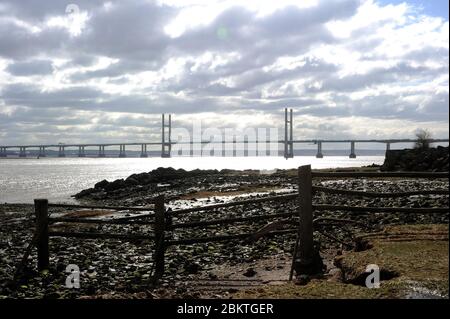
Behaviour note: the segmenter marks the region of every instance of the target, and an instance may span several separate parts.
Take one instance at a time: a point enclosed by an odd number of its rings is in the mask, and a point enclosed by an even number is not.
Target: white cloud
[[[410,137],[418,127],[431,128],[435,136],[448,134],[448,75],[449,23],[441,18],[424,15],[421,9],[408,4],[384,5],[371,0],[293,1],[186,1],[170,0],[155,2],[143,0],[119,1],[79,1],[80,13],[73,15],[66,14],[64,5],[57,2],[29,2],[11,1],[0,4],[0,135],[4,141],[51,138],[59,133],[64,138],[80,141],[84,138],[115,139],[131,139],[157,133],[160,112],[172,112],[179,123],[185,123],[191,118],[201,118],[211,126],[281,126],[283,107],[293,107],[296,115],[296,136],[309,138],[358,136],[370,138]]]

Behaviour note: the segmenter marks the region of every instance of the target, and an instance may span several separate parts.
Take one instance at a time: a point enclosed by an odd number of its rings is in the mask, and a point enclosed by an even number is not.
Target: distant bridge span
[[[18,150],[18,156],[23,158],[28,156],[27,150],[34,149],[39,149],[39,157],[47,157],[46,149],[54,148],[58,149],[58,157],[66,157],[65,152],[66,148],[78,148],[78,157],[86,157],[85,148],[94,147],[98,147],[98,157],[106,157],[105,151],[105,147],[119,147],[119,157],[126,157],[126,146],[141,146],[141,157],[148,157],[147,146],[161,146],[161,157],[171,157],[171,150],[174,145],[215,144],[271,144],[282,144],[284,147],[283,157],[287,158],[294,158],[294,144],[317,144],[317,149],[316,158],[323,158],[322,147],[322,143],[350,143],[350,158],[356,158],[355,143],[382,143],[386,144],[386,150],[390,150],[390,145],[396,143],[413,143],[418,140],[412,139],[322,139],[315,139],[293,140],[293,121],[292,108],[289,112],[285,108],[285,135],[283,140],[255,140],[251,141],[247,140],[237,141],[235,139],[231,141],[207,141],[173,142],[171,139],[171,131],[172,129],[171,118],[170,114],[166,123],[165,114],[162,114],[162,129],[160,142],[143,142],[121,143],[90,143],[82,144],[78,143],[64,144],[14,145],[0,146],[0,157],[4,158],[8,156],[8,150]],[[449,142],[449,139],[429,139],[428,143],[436,143]]]

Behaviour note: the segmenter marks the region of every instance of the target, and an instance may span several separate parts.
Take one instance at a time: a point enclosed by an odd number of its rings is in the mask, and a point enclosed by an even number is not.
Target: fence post
[[[165,260],[165,249],[166,249],[164,240],[165,232],[165,226],[166,222],[165,220],[165,216],[164,195],[161,195],[156,198],[155,205],[155,255],[154,259],[155,267],[155,280],[161,278],[164,272]]]
[[[49,250],[48,241],[49,243],[48,234],[48,199],[35,199],[34,202],[35,206],[36,224],[37,240],[36,244],[37,248],[38,264],[38,270],[40,271],[49,268]]]
[[[297,275],[316,273],[322,269],[318,269],[317,254],[314,250],[313,235],[313,219],[312,196],[312,182],[311,165],[300,166],[298,170],[299,186],[299,237],[299,245],[297,255],[293,257],[295,261],[294,265]]]

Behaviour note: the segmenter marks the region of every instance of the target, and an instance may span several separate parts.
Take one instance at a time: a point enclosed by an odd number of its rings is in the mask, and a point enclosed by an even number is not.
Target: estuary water
[[[157,157],[141,158],[49,158],[34,159],[28,158],[24,159],[12,158],[0,159],[0,203],[32,203],[34,198],[48,198],[51,202],[66,203],[77,203],[71,196],[80,191],[93,186],[99,181],[105,179],[110,181],[121,178],[125,178],[134,173],[148,172],[159,167],[165,167],[182,168],[186,170],[201,169],[234,169],[241,170],[248,169],[263,170],[284,169],[295,168],[302,165],[311,164],[312,169],[344,167],[359,167],[374,164],[382,164],[385,156],[360,156],[355,159],[351,159],[346,156],[327,156],[321,159],[310,156],[299,156],[287,160],[282,157],[184,157],[162,158]]]

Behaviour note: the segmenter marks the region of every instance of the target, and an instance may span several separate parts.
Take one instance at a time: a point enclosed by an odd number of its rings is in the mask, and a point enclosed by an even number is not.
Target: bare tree
[[[415,148],[418,149],[428,149],[430,146],[431,133],[428,130],[424,129],[419,129],[415,134],[417,139],[415,143]]]

